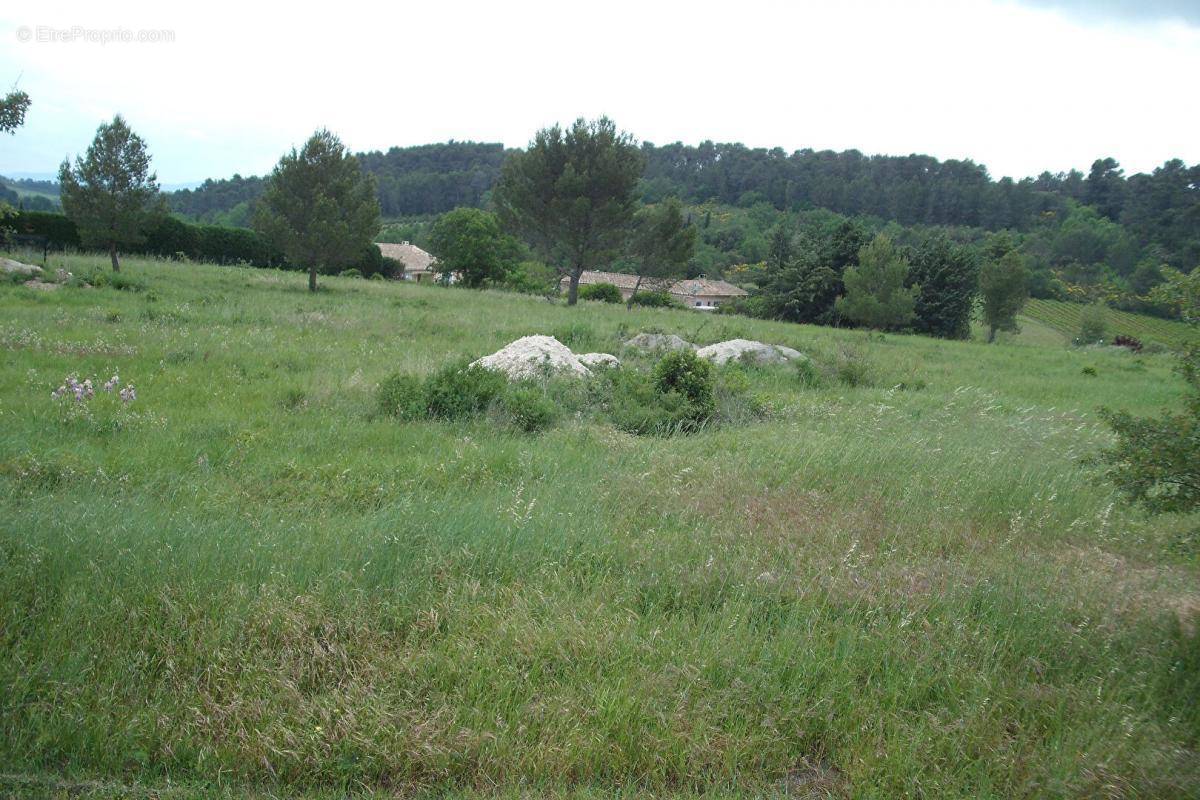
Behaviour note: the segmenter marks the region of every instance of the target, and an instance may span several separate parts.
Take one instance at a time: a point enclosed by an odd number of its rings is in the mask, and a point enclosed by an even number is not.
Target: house
[[[669,290],[671,295],[688,307],[697,310],[711,311],[717,309],[724,303],[738,297],[747,296],[747,292],[740,288],[723,280],[713,280],[701,277],[700,278],[677,281]]]
[[[623,300],[628,300],[637,286],[638,276],[622,273],[585,270],[581,275],[579,283],[580,287],[597,284],[612,284],[620,290]],[[564,276],[560,282],[560,290],[566,292],[569,286],[569,276]],[[644,279],[639,291],[648,291],[650,281]]]
[[[724,303],[747,294],[744,290],[725,281],[700,278],[676,281],[666,285],[659,279],[644,278],[638,288],[638,275],[601,271],[584,271],[579,279],[580,286],[604,283],[615,285],[621,292],[623,299],[628,300],[637,287],[639,292],[666,290],[680,303],[695,310],[710,311],[717,309]],[[570,280],[564,276],[560,282],[560,289],[565,292]]]
[[[377,243],[382,255],[400,262],[404,269],[402,279],[418,282],[436,281],[438,274],[436,266],[437,261],[436,257],[420,248],[406,241],[399,243]]]

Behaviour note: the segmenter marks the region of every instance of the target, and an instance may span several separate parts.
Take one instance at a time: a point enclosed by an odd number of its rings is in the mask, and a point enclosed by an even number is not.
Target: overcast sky
[[[36,4],[7,3],[0,13],[0,89],[14,83],[34,98],[25,128],[0,140],[0,174],[54,172],[65,155],[84,151],[98,124],[119,111],[148,142],[162,183],[267,172],[284,151],[326,125],[356,151],[458,139],[524,145],[539,126],[606,114],[638,138],[654,142],[740,141],[752,146],[829,149],[976,159],[996,177],[1088,167],[1097,156],[1115,156],[1129,173],[1150,170],[1172,156],[1200,163],[1200,0],[843,0],[831,3],[742,0],[734,3],[519,0],[506,2],[332,3],[326,16],[297,3],[279,14],[251,3],[67,3],[42,1]],[[112,29],[169,32],[156,42],[86,41]]]

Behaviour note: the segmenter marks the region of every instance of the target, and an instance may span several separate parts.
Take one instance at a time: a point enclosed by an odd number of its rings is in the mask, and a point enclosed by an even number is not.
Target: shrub
[[[364,276],[361,271],[352,267],[351,269],[346,269],[339,272],[339,277],[348,278],[356,278],[360,279]]]
[[[553,425],[559,415],[559,408],[555,402],[549,398],[541,388],[535,385],[517,385],[508,388],[502,399],[503,410],[515,426],[526,432],[538,432],[547,429]]]
[[[611,395],[609,411],[612,422],[617,428],[636,435],[669,435],[694,430],[698,425],[694,418],[693,409],[685,396],[677,392],[661,393],[646,375],[630,371],[613,371],[607,374],[611,382]]]
[[[461,419],[484,411],[506,390],[507,380],[503,374],[477,366],[468,366],[461,364],[453,364],[444,368],[427,379],[424,387],[426,408],[431,416],[446,419]]]
[[[633,296],[631,303],[633,305],[649,307],[678,307],[681,305],[669,292],[663,291],[642,291]]]
[[[579,298],[583,300],[589,300],[609,303],[620,304],[624,301],[621,291],[616,285],[609,283],[597,283],[583,286],[579,289]]]
[[[1140,352],[1144,349],[1141,341],[1131,336],[1120,334],[1113,338],[1112,343],[1113,345],[1127,348],[1135,352]]]
[[[661,394],[679,393],[693,406],[697,419],[710,416],[714,408],[714,382],[712,364],[698,356],[689,349],[671,352],[664,356],[655,367],[653,373],[654,386]]]
[[[1131,502],[1140,505],[1149,513],[1192,514],[1200,510],[1200,349],[1193,349],[1183,356],[1179,369],[1189,388],[1182,411],[1167,413],[1159,417],[1135,417],[1126,412],[1103,409],[1101,414],[1116,436],[1115,444],[1099,453],[1093,460],[1105,468],[1105,477]]]
[[[614,424],[620,429],[640,435],[669,435],[697,430],[713,418],[716,408],[713,370],[711,365],[688,350],[670,353],[662,358],[648,377],[632,371],[613,371],[606,374],[612,389],[610,412]]]
[[[398,374],[394,374],[386,378],[379,386],[376,394],[378,410],[382,414],[403,419],[412,419],[421,417],[426,414],[425,390],[421,380],[413,376]]]

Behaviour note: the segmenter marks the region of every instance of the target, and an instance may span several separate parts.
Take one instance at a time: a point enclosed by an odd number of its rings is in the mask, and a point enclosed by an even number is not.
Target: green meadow
[[[121,286],[0,289],[0,794],[24,797],[834,797],[839,798],[1200,797],[1200,563],[1193,519],[1149,518],[1123,504],[1083,460],[1109,441],[1100,406],[1150,414],[1178,404],[1184,390],[1170,355],[1069,347],[1052,337],[1005,337],[997,345],[801,326],[678,310],[561,303],[512,294],[330,277],[310,296],[303,274],[127,258]],[[653,364],[620,343],[638,331],[674,332],[700,345],[743,336],[809,353],[819,379],[807,380],[793,367],[732,368],[764,410],[760,417],[673,437],[630,436],[593,415],[571,413],[541,434],[523,433],[492,413],[467,421],[402,421],[377,413],[376,386],[393,372],[424,375],[532,333],[553,334],[577,351],[613,352],[635,371]],[[50,395],[70,374],[95,381],[97,396],[84,404]],[[51,256],[78,276],[106,267],[106,257]],[[116,373],[138,396],[126,405],[99,385]]]

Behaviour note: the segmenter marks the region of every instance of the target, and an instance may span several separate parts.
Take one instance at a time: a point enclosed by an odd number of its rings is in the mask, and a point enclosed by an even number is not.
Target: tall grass
[[[573,308],[506,294],[330,278],[314,297],[297,274],[130,260],[122,269],[145,290],[0,287],[0,785],[11,794],[280,796],[402,793],[607,795],[622,793],[865,797],[1190,796],[1200,787],[1196,555],[1176,546],[1187,521],[1149,520],[1125,508],[1078,463],[1107,437],[1094,412],[1102,404],[1145,413],[1175,402],[1182,392],[1168,357],[863,334],[661,309]],[[397,421],[377,413],[374,387],[391,373],[429,374],[457,358],[483,355],[524,334],[562,332],[646,366],[619,342],[649,328],[707,343],[739,335],[787,345],[813,355],[819,380],[780,367],[743,370],[768,418],[672,438],[631,437],[589,416],[565,420],[538,436],[477,421]],[[66,374],[112,375],[137,384],[138,401],[76,410],[48,398]],[[77,255],[60,260],[77,275],[104,261]],[[837,378],[846,362],[857,364],[854,385]]]

